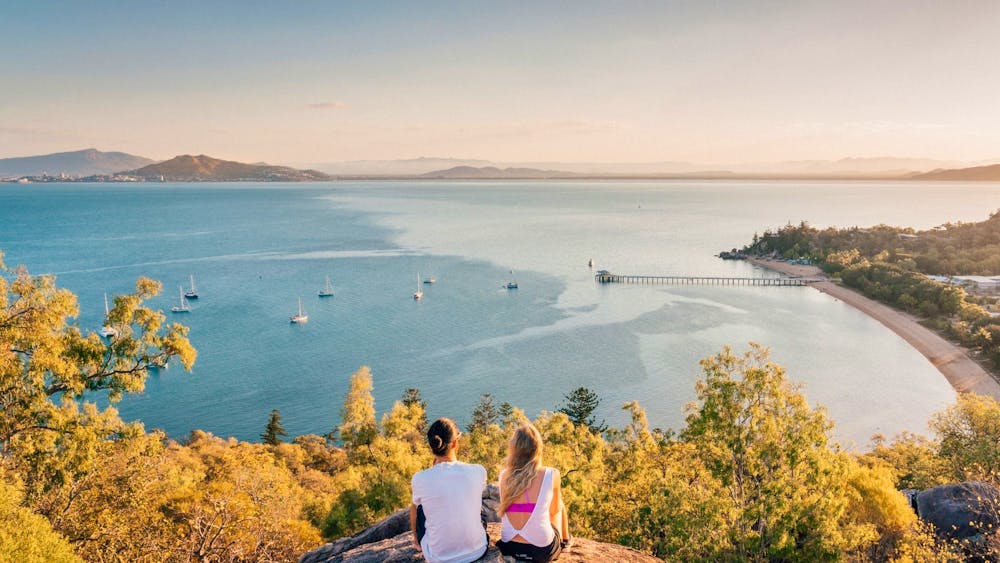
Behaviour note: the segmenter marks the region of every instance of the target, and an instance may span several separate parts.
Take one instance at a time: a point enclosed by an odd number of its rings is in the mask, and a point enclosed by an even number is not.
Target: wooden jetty
[[[595,274],[595,279],[598,283],[655,284],[688,285],[715,285],[746,286],[803,286],[824,280],[817,277],[728,277],[706,276],[661,276],[623,275],[602,271]]]

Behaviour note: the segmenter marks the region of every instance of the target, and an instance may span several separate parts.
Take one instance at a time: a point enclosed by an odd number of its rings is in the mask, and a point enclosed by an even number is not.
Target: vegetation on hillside
[[[848,286],[858,290],[868,296],[925,318],[929,325],[947,334],[961,344],[976,351],[1000,371],[1000,318],[992,317],[988,309],[996,309],[999,300],[994,296],[970,294],[961,286],[932,280],[925,275],[1000,275],[1000,211],[983,222],[948,224],[924,232],[882,225],[866,229],[817,229],[804,222],[754,236],[752,242],[743,249],[747,254],[810,259]]]
[[[365,367],[353,375],[340,412],[340,423],[327,436],[305,435],[283,442],[280,413],[261,416],[264,443],[248,443],[196,431],[180,442],[122,421],[112,406],[100,410],[90,399],[99,392],[113,400],[142,388],[148,366],[169,356],[189,367],[196,357],[181,325],[164,326],[163,315],[142,305],[159,288],[155,282],[139,280],[135,294],[117,297],[109,319],[121,334],[107,343],[67,322],[76,314],[75,298],[48,279],[5,269],[0,277],[0,439],[0,520],[18,525],[0,527],[0,561],[293,561],[323,540],[353,534],[409,503],[410,477],[433,461],[425,442],[426,404],[417,389],[407,389],[380,419],[374,405],[372,373]],[[941,561],[956,558],[957,552],[921,526],[897,486],[925,486],[967,478],[997,480],[1000,405],[989,399],[966,397],[933,419],[936,439],[904,435],[890,442],[880,438],[870,454],[844,453],[830,439],[831,422],[821,408],[813,408],[762,346],[752,345],[741,355],[727,348],[703,361],[696,401],[689,406],[686,426],[675,433],[651,429],[639,403],[625,404],[631,422],[622,428],[605,428],[591,417],[599,398],[588,390],[571,390],[561,412],[543,412],[533,421],[545,438],[545,462],[559,468],[573,531],[577,535],[628,545],[673,560],[856,560]],[[527,417],[523,411],[484,396],[460,445],[460,459],[483,464],[495,481],[512,428]]]
[[[328,181],[330,176],[314,170],[299,170],[288,167],[262,164],[251,164],[217,159],[204,155],[179,155],[169,160],[151,164],[122,173],[147,180],[187,181]]]

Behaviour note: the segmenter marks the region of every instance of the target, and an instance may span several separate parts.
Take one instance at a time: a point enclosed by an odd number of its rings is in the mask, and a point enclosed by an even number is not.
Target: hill
[[[300,170],[288,167],[262,164],[250,164],[217,159],[204,155],[181,155],[169,160],[122,173],[150,181],[178,181],[182,182],[193,181],[283,181],[288,182],[311,181],[322,181],[331,179],[328,175],[314,170]]]
[[[510,167],[502,169],[492,166],[481,167],[465,166],[458,166],[443,170],[438,170],[419,175],[424,178],[445,179],[532,179],[563,178],[577,176],[574,173],[554,170],[545,170],[530,168],[520,168]]]
[[[911,178],[917,180],[941,180],[964,181],[1000,181],[1000,164],[954,169],[940,169],[925,173],[912,176]]]
[[[104,152],[92,148],[83,150],[24,157],[0,159],[0,178],[15,178],[25,176],[38,176],[45,174],[56,176],[63,174],[70,176],[86,176],[100,174],[110,174],[121,170],[132,169],[152,164],[154,160],[121,152]]]
[[[363,160],[305,164],[300,166],[314,169],[337,176],[386,176],[391,177],[420,175],[433,171],[459,166],[487,166],[493,164],[487,160],[429,157],[395,160]]]

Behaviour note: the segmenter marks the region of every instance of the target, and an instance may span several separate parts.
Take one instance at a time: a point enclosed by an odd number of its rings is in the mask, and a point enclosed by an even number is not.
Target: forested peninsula
[[[186,328],[145,305],[161,288],[154,280],[138,279],[134,293],[116,296],[106,322],[118,333],[107,340],[76,325],[77,298],[51,278],[0,265],[0,523],[0,561],[292,561],[327,541],[357,533],[409,504],[409,478],[432,461],[424,440],[427,406],[418,389],[399,389],[400,398],[378,418],[372,393],[375,377],[365,366],[350,377],[350,388],[339,408],[339,423],[322,434],[287,437],[280,412],[261,413],[261,442],[243,442],[197,430],[179,441],[120,418],[113,406],[125,393],[141,392],[150,370],[167,361],[190,369],[198,356]],[[702,361],[694,400],[682,429],[652,429],[639,402],[624,404],[631,421],[623,427],[607,427],[592,416],[601,399],[587,389],[567,390],[565,402],[532,418],[545,440],[545,462],[558,468],[574,535],[627,546],[666,560],[796,561],[836,560],[947,561],[970,557],[994,558],[1000,551],[996,529],[1000,474],[1000,403],[967,393],[930,420],[933,436],[874,437],[869,452],[845,452],[831,437],[832,422],[823,408],[809,404],[804,393],[760,344],[751,344],[741,353],[725,348]],[[484,395],[472,414],[462,436],[459,458],[485,466],[494,482],[512,429],[527,413]],[[926,507],[945,484],[973,481],[979,498],[973,517],[961,511],[962,530],[917,515],[912,504]],[[939,295],[939,308],[960,311],[965,299],[954,304]],[[112,406],[100,407],[91,399],[105,393]]]
[[[985,221],[969,223],[948,223],[923,231],[885,225],[862,227],[817,229],[805,222],[755,234],[751,242],[731,255],[766,256],[816,264],[835,279],[871,298],[919,316],[924,324],[972,351],[973,356],[997,377],[1000,372],[1000,212],[995,212]]]

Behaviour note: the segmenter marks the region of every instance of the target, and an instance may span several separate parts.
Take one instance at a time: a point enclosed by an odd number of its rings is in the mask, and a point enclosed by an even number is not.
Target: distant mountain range
[[[457,166],[444,170],[439,170],[421,174],[419,177],[435,179],[538,179],[563,178],[577,176],[571,172],[528,168],[516,168],[510,167],[502,169],[491,166],[484,167],[462,166]]]
[[[848,158],[834,160],[814,160],[712,164],[671,161],[622,163],[589,163],[548,161],[526,162],[500,162],[485,160],[422,157],[414,159],[356,161],[313,163],[308,166],[335,176],[348,177],[405,177],[428,176],[453,177],[457,174],[465,174],[469,177],[482,178],[486,175],[461,167],[499,170],[493,177],[500,178],[510,177],[504,170],[530,169],[545,172],[557,171],[559,176],[614,177],[769,178],[900,178],[937,169],[947,169],[999,163],[1000,160],[976,162],[968,162],[913,158],[883,157]]]
[[[616,174],[611,172],[591,173],[519,167],[500,168],[493,166],[480,167],[458,166],[443,170],[435,170],[418,176],[422,178],[443,179],[538,179],[626,177],[661,178],[722,179],[753,178],[790,178],[897,179],[975,181],[1000,181],[1000,164],[956,169],[937,169],[930,172],[916,173],[903,168],[889,170],[880,168],[882,159],[846,159],[837,162],[845,164],[843,168],[838,168],[832,161],[803,161],[784,168],[781,172],[747,169],[742,172],[726,170],[708,170],[681,172]],[[924,163],[928,161],[911,160],[911,164]],[[894,159],[904,161],[912,159]]]
[[[941,180],[964,181],[1000,181],[1000,164],[956,169],[943,169],[915,175],[911,177],[912,179],[923,180]]]
[[[109,174],[123,170],[139,168],[155,162],[154,160],[121,152],[103,152],[92,148],[83,150],[35,156],[0,159],[0,178],[15,178],[25,176],[40,176],[44,173],[54,177],[63,174],[70,176],[85,176],[101,174]]]
[[[458,166],[470,166],[479,167],[493,165],[489,160],[421,157],[419,158],[395,160],[365,160],[319,163],[308,163],[292,164],[298,167],[311,168],[333,175],[342,176],[415,176],[438,170],[446,169]]]
[[[163,162],[148,165],[138,169],[121,172],[122,175],[135,177],[148,181],[172,181],[177,182],[200,181],[321,181],[331,179],[327,174],[313,170],[300,170],[288,167],[262,164],[249,164],[217,159],[204,155],[181,155]]]

